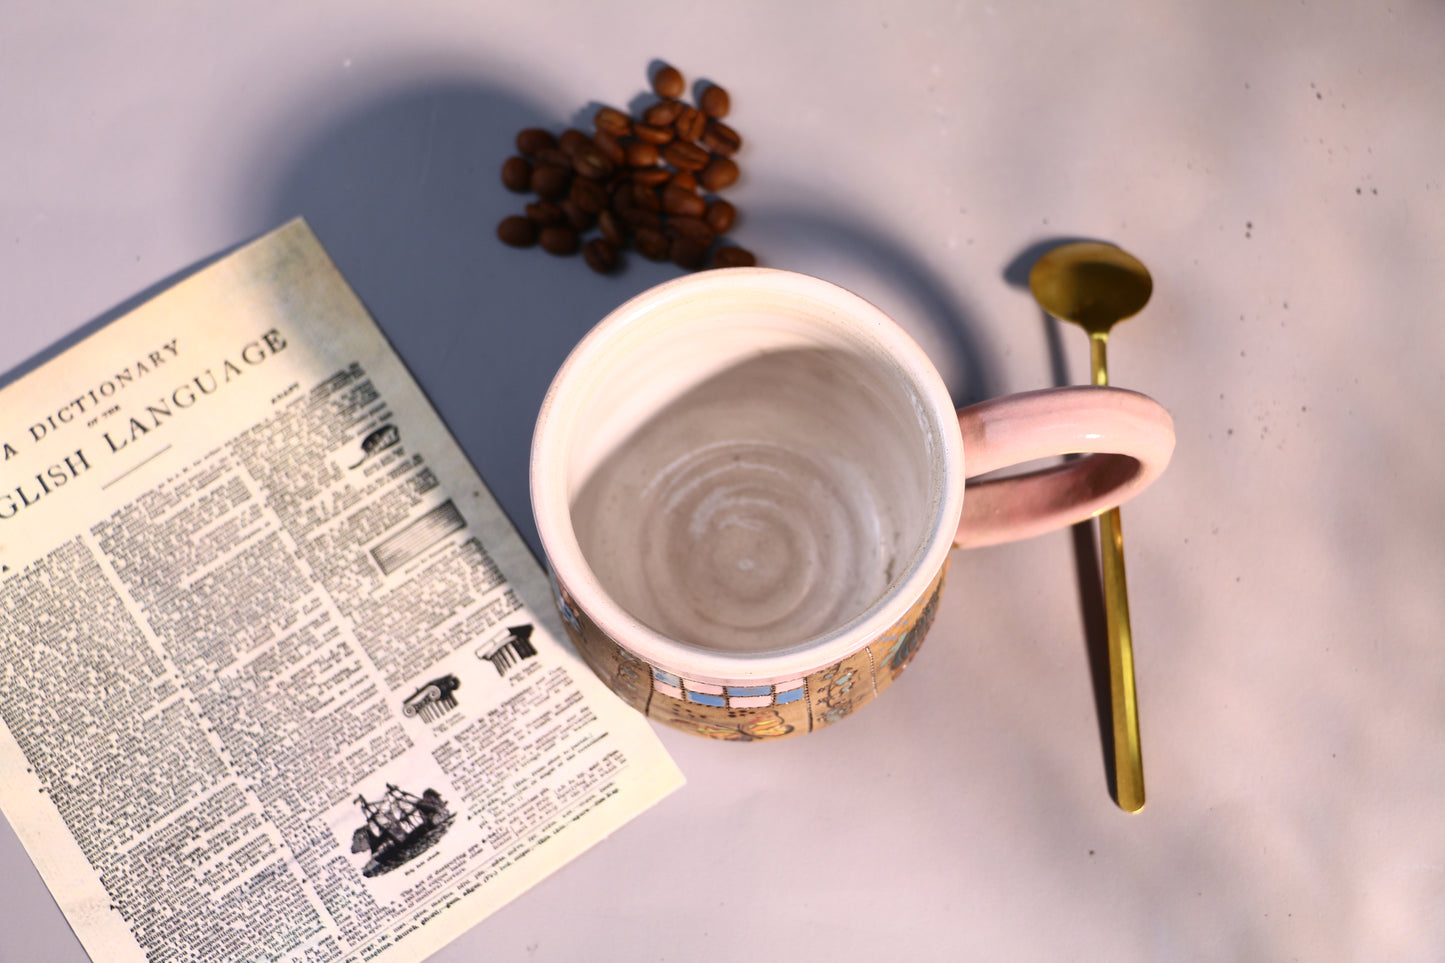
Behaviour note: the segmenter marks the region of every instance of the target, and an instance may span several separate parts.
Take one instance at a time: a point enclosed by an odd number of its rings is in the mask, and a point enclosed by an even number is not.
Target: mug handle
[[[957,411],[964,444],[964,477],[971,478],[1036,459],[1080,452],[1086,455],[1048,468],[967,485],[954,548],[980,547],[1030,537],[1080,522],[1128,500],[1153,482],[1169,463],[1175,441],[1172,419],[1161,405],[1139,392],[1110,387],[1078,386],[1031,391],[985,401]]]

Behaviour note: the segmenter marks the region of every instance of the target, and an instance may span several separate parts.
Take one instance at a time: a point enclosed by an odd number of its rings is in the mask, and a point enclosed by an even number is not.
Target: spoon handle
[[[1118,806],[1128,812],[1139,812],[1145,804],[1145,794],[1135,677],[1120,510],[1116,507],[1100,515],[1102,568],[1108,639],[1108,657],[1113,728],[1115,784]],[[1096,386],[1107,386],[1107,332],[1090,332],[1092,380]]]
[[[1116,507],[1099,516],[1102,547],[1102,569],[1108,631],[1108,656],[1113,726],[1115,779],[1118,806],[1129,813],[1138,812],[1145,805],[1145,794],[1126,576],[1120,510]]]

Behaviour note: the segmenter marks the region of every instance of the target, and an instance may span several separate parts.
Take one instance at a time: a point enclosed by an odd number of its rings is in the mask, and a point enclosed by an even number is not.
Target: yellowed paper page
[[[0,804],[86,949],[96,960],[421,960],[682,784],[647,722],[610,694],[574,654],[556,618],[546,577],[391,348],[304,223],[297,221],[211,265],[0,391]]]

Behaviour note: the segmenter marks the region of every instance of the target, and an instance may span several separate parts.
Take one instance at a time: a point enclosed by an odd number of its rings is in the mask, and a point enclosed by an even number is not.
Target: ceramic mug
[[[803,734],[837,722],[884,691],[913,658],[935,614],[951,550],[1027,537],[1081,521],[1135,495],[1165,468],[1175,443],[1170,417],[1155,401],[1135,392],[1103,387],[1071,387],[1016,394],[956,411],[940,377],[918,345],[880,309],[832,283],[783,270],[740,268],[702,272],[662,284],[620,305],[585,336],[562,365],[543,402],[532,443],[530,484],[536,522],[566,630],[583,659],[626,702],[657,721],[703,736],[749,741]],[[964,486],[964,480],[1022,462],[1071,453],[1091,453],[1048,468]]]

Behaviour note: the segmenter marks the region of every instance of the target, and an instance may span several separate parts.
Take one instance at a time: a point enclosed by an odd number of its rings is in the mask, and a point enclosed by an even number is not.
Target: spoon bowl
[[[1054,248],[1040,258],[1030,272],[1029,283],[1031,291],[1042,308],[1054,317],[1078,324],[1091,334],[1107,334],[1114,324],[1138,313],[1149,301],[1153,288],[1152,278],[1146,267],[1136,258],[1116,246],[1098,242],[1077,242]]]

